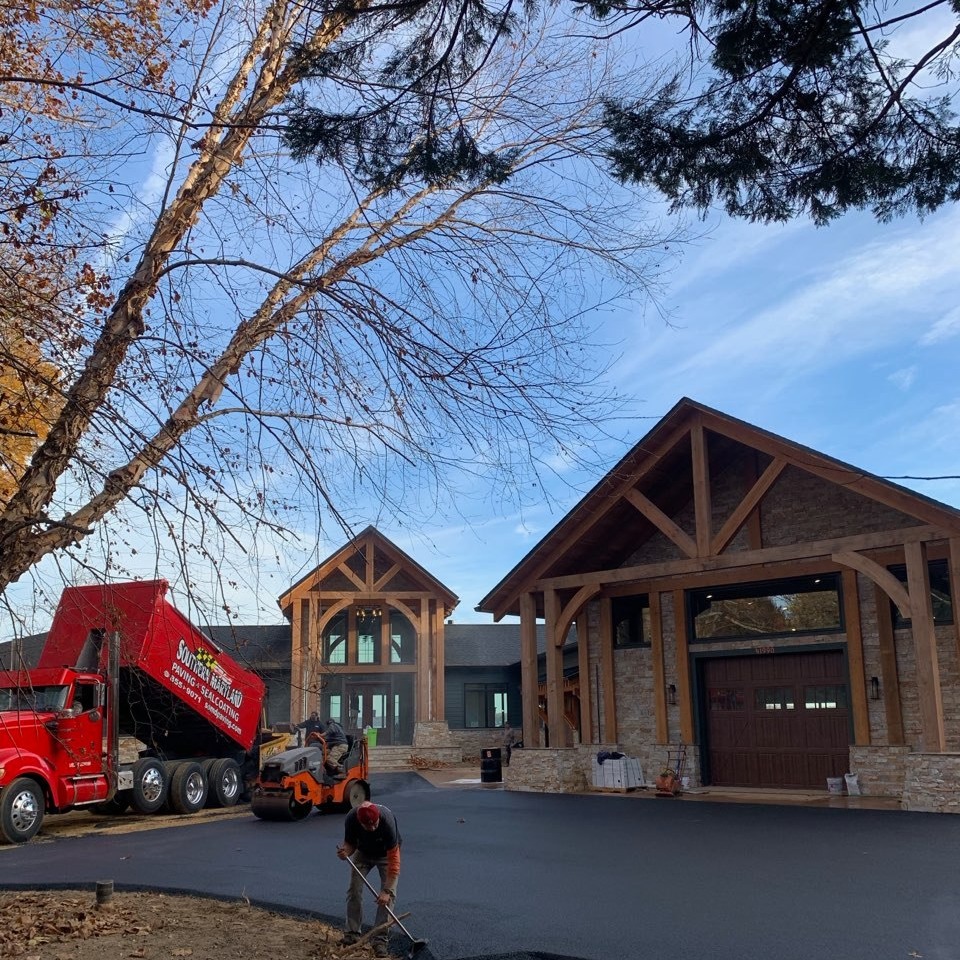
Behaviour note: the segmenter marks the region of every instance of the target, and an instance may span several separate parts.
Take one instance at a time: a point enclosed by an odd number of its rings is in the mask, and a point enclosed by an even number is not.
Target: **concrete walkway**
[[[653,787],[629,790],[613,788],[591,788],[581,795],[616,796],[647,800],[654,799],[664,803],[708,801],[712,802],[819,807],[843,809],[901,810],[900,800],[894,798],[836,795],[824,791],[807,791],[772,789],[708,787],[691,788],[675,798],[658,797]],[[486,784],[481,782],[479,764],[467,763],[461,765],[417,770],[418,774],[435,786],[447,789],[507,789],[505,783]],[[504,780],[509,779],[509,769],[504,771]]]

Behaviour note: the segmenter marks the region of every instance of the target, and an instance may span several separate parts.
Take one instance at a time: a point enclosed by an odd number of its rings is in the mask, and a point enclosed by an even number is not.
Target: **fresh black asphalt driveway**
[[[565,796],[432,786],[414,773],[373,776],[374,798],[396,811],[404,840],[398,908],[413,936],[428,938],[434,960],[545,954],[599,960],[672,957],[687,960],[960,960],[960,817],[894,812],[660,800],[605,795]],[[251,816],[152,831],[71,838],[0,849],[0,887],[81,886],[112,878],[119,887],[190,891],[304,911],[339,922],[349,871],[335,856],[343,817],[314,815],[299,823],[264,823]]]

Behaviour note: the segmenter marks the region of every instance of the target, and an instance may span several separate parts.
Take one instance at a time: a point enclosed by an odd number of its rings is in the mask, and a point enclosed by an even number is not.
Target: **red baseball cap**
[[[380,819],[380,811],[376,804],[369,801],[364,801],[357,807],[356,812],[358,822],[365,828],[376,829]]]

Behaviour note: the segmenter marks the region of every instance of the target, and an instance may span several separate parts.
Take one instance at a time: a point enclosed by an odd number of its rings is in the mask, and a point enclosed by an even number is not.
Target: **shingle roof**
[[[7,642],[0,643],[0,669],[6,670],[29,669],[35,667],[38,661],[46,639],[46,633],[13,639]]]
[[[517,663],[521,660],[520,623],[494,624],[458,623],[454,622],[445,624],[445,662],[447,666],[504,666]],[[545,626],[537,623],[536,629],[538,655],[545,652]],[[568,638],[567,644],[576,643],[576,630],[572,629]]]
[[[203,631],[222,649],[241,664],[259,668],[269,665],[289,665],[290,657],[292,630],[290,624],[266,625],[253,625],[229,624],[227,625],[208,625]]]

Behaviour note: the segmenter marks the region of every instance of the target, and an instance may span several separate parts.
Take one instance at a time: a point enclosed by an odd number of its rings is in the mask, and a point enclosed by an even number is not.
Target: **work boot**
[[[375,957],[380,958],[385,958],[390,956],[388,942],[389,941],[379,939],[374,941],[373,946],[373,952]]]
[[[360,932],[348,931],[343,934],[342,941],[343,945],[353,945],[359,940],[361,935]]]

